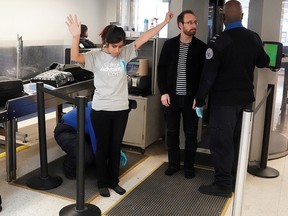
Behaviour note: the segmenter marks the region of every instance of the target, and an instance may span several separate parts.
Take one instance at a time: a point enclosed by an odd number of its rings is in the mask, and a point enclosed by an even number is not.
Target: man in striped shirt
[[[165,174],[171,176],[180,169],[180,150],[179,143],[180,125],[181,115],[183,120],[183,126],[185,137],[184,174],[185,178],[192,178],[195,176],[194,169],[194,162],[197,146],[198,118],[193,108],[193,103],[198,87],[199,82],[205,59],[206,44],[197,38],[195,36],[198,24],[196,15],[190,10],[185,10],[178,15],[177,20],[177,25],[180,30],[180,34],[166,41],[162,49],[158,65],[158,85],[161,95],[161,102],[164,108],[164,112],[167,132],[168,160],[169,164]]]

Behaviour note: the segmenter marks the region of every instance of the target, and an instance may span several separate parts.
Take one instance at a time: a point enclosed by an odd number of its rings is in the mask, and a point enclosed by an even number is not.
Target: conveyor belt
[[[28,95],[22,97],[9,100],[6,105],[7,116],[7,120],[9,120],[24,116],[30,114],[37,112],[37,96],[35,95]],[[58,89],[52,90],[54,91],[63,94],[71,98],[75,98],[77,96],[89,96],[91,95],[94,88],[93,80],[88,80],[57,88]],[[55,107],[64,103],[67,102],[67,101],[49,94],[45,94],[45,108],[48,108]]]

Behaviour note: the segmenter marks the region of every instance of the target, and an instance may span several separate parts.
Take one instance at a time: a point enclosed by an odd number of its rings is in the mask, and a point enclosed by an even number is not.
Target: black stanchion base
[[[59,216],[101,216],[101,211],[97,206],[90,204],[85,204],[84,209],[82,210],[76,210],[76,204],[71,204],[61,209],[59,213]]]
[[[33,189],[42,190],[47,190],[55,188],[61,185],[63,181],[61,177],[57,176],[48,176],[47,178],[43,178],[40,176],[36,176],[29,179],[26,184],[27,186]]]
[[[2,207],[1,204],[2,206],[2,201],[1,196],[0,194],[0,212],[2,211]]]
[[[262,168],[255,166],[249,166],[248,169],[248,173],[249,173],[258,177],[269,178],[274,178],[279,176],[279,172],[275,169],[270,167]]]

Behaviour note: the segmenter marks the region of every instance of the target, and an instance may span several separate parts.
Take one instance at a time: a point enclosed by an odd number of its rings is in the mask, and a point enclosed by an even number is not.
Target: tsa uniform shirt
[[[91,51],[83,54],[85,59],[85,64],[84,69],[94,72],[94,81],[95,91],[93,97],[92,108],[97,111],[103,110],[108,111],[113,111],[128,110],[128,88],[126,68],[127,63],[134,58],[137,57],[137,53],[135,49],[135,45],[134,42],[123,47],[122,51],[118,56],[114,57],[110,54],[108,54],[103,51]]]
[[[219,36],[215,36],[209,43],[206,52],[206,58],[202,75],[196,99],[196,107],[202,107],[205,103],[205,98],[209,95],[209,103],[216,105],[223,106],[246,105],[251,103],[255,100],[253,91],[254,87],[253,83],[255,66],[261,68],[266,67],[269,63],[269,57],[265,52],[263,48],[263,44],[258,34],[243,27],[241,22],[235,22],[227,25],[225,31]]]

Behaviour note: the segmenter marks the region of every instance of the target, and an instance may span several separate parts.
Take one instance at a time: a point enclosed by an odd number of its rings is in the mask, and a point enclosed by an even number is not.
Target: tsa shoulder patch
[[[213,56],[213,50],[210,48],[209,47],[206,51],[206,59],[208,60],[212,58]]]

